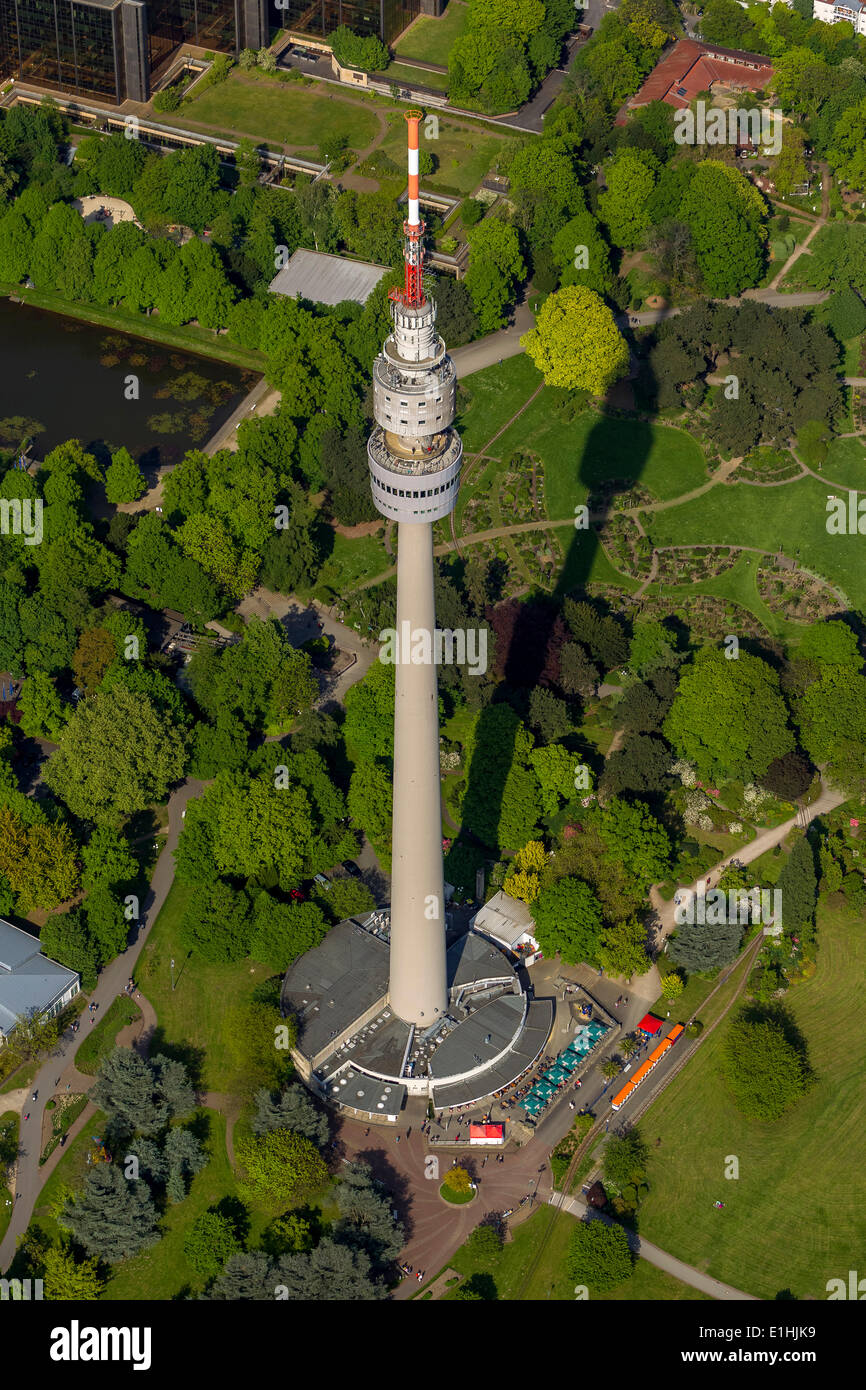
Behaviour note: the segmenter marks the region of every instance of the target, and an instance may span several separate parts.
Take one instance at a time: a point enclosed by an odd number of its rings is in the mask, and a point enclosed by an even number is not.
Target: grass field
[[[866,491],[866,446],[857,438],[836,438],[830,444],[822,472],[828,485],[835,485]]]
[[[468,19],[469,7],[461,0],[450,0],[443,15],[438,18],[422,16],[393,45],[395,52],[402,58],[447,65],[450,49],[456,39],[462,36]]]
[[[385,550],[380,535],[358,537],[354,540],[335,533],[333,550],[316,578],[315,590],[326,586],[342,597],[358,584],[386,570],[393,562]],[[311,586],[309,590],[298,585],[297,591],[303,598],[315,591]]]
[[[482,450],[491,438],[521,407],[541,383],[541,375],[526,354],[521,353],[498,364],[473,373],[468,381],[469,402],[461,410],[454,424],[462,435],[465,455]],[[501,452],[497,447],[496,453],[499,457]]]
[[[866,969],[866,942],[861,923],[853,914],[822,904],[819,913],[819,949],[816,975],[789,992],[785,999],[806,1039],[817,1080],[803,1099],[775,1124],[742,1119],[720,1081],[718,1069],[722,1029],[707,1040],[688,1067],[666,1089],[642,1124],[650,1143],[649,1193],[641,1208],[641,1233],[673,1254],[739,1288],[770,1300],[787,1288],[798,1297],[826,1298],[826,1282],[858,1266],[866,1237],[866,1178],[861,1159],[866,1093],[862,1059],[866,1045],[866,1021],[862,1008],[861,985]],[[727,1154],[739,1157],[739,1180],[725,1181],[723,1174]],[[712,1202],[721,1199],[727,1204],[723,1211],[713,1210]]]
[[[36,1224],[52,1239],[57,1239],[62,1235],[54,1213],[66,1196],[82,1187],[88,1170],[87,1155],[94,1147],[93,1136],[102,1137],[107,1116],[102,1111],[96,1111],[78,1135],[68,1143],[60,1161],[43,1186],[31,1219],[31,1225]]]
[[[96,1075],[104,1058],[114,1048],[116,1035],[122,1027],[135,1021],[141,1017],[141,1009],[124,994],[114,1000],[101,1020],[89,1030],[76,1053],[76,1068],[87,1075]]]
[[[386,71],[386,76],[391,80],[397,83],[411,85],[422,85],[442,91],[447,91],[448,80],[446,75],[426,69],[414,67],[407,63],[391,62]]]
[[[201,127],[235,136],[247,135],[259,141],[267,141],[313,155],[328,136],[344,136],[353,148],[360,150],[372,143],[380,129],[378,118],[369,107],[328,87],[281,83],[267,77],[235,70],[225,82],[205,90],[172,116],[160,117],[169,124],[195,129]]]
[[[496,156],[503,149],[505,137],[480,126],[459,123],[439,116],[437,139],[426,138],[424,122],[421,128],[421,150],[428,149],[437,159],[436,173],[423,176],[423,187],[432,189],[441,188],[468,195],[475,189],[488,172]],[[391,158],[404,167],[406,141],[405,122],[400,111],[390,125],[390,129],[380,147]],[[425,79],[435,74],[424,74]]]
[[[681,430],[625,419],[610,419],[587,411],[571,424],[565,424],[552,411],[547,391],[541,393],[522,415],[496,442],[496,451],[502,458],[519,449],[530,449],[538,453],[544,462],[547,515],[553,520],[573,516],[575,506],[584,502],[592,488],[610,477],[643,484],[660,500],[675,498],[707,481],[701,452],[696,442]]]
[[[245,961],[233,965],[208,963],[182,949],[179,939],[179,924],[192,892],[183,884],[175,882],[152,930],[139,961],[137,974],[142,990],[157,1012],[158,1024],[151,1053],[158,1053],[163,1045],[191,1062],[200,1075],[196,1079],[202,1089],[225,1091],[231,1090],[235,1069],[223,1037],[223,1018],[229,1005],[244,1002],[256,987],[272,974],[267,967]],[[175,990],[171,988],[170,960],[175,959]]]
[[[716,487],[698,499],[648,515],[646,529],[654,545],[743,544],[774,552],[781,546],[784,553],[840,588],[857,608],[866,606],[866,578],[861,561],[862,537],[827,534],[826,485],[808,476],[777,487],[761,489],[758,497],[755,488],[742,484]]]
[[[548,1227],[550,1215],[546,1209],[541,1209],[514,1230],[513,1238],[491,1262],[485,1263],[472,1256],[464,1245],[449,1262],[449,1266],[466,1276],[486,1273],[493,1281],[500,1301],[574,1301],[574,1282],[566,1273],[565,1264],[571,1233],[578,1219],[565,1212],[556,1212],[542,1259],[527,1281],[526,1272],[536,1254],[539,1240]],[[702,1299],[704,1295],[639,1259],[631,1278],[607,1294],[590,1293],[592,1300],[619,1301],[648,1300]],[[445,1297],[449,1301],[454,1295],[449,1292]]]

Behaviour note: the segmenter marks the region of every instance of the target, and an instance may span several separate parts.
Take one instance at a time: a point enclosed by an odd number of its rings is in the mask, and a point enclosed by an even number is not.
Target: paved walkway
[[[626,1231],[630,1246],[634,1253],[649,1263],[717,1300],[759,1301],[753,1296],[725,1284],[688,1265],[632,1232]],[[548,1202],[556,1208],[567,1211],[580,1219],[586,1217],[589,1208],[580,1199],[557,1192],[548,1197]],[[617,1224],[601,1213],[592,1212],[591,1219],[601,1220],[612,1225]]]
[[[681,885],[683,891],[697,892],[699,883],[704,883],[709,876],[717,884],[722,869],[735,857],[745,864],[753,862],[782,842],[796,826],[803,828],[819,816],[835,809],[847,799],[844,793],[825,788],[817,799],[800,814],[786,821],[778,827],[761,832],[748,844],[725,856],[712,868],[708,870],[690,885]],[[649,894],[650,902],[657,916],[656,942],[657,948],[675,927],[675,903],[662,898],[656,887],[652,887]]]
[[[80,1074],[74,1066],[75,1055],[90,1026],[84,1011],[78,1035],[68,1030],[36,1076],[25,1094],[38,1091],[38,1101],[30,1106],[28,1120],[21,1122],[19,1159],[15,1187],[18,1195],[9,1226],[0,1247],[0,1271],[6,1271],[14,1254],[17,1240],[26,1230],[43,1185],[64,1151],[58,1148],[41,1170],[39,1162],[45,1105],[57,1088],[59,1077],[62,1088],[69,1080],[72,1090],[87,1091],[94,1078]],[[97,1018],[102,1017],[115,998],[123,992],[151,929],[165,901],[174,878],[173,851],[177,845],[182,825],[182,815],[189,800],[201,793],[204,784],[191,778],[173,792],[168,805],[169,826],[164,845],[156,864],[148,893],[142,905],[142,917],[134,942],[103,969],[89,1000],[98,1004]],[[79,1133],[95,1112],[89,1105],[69,1131],[70,1138]]]

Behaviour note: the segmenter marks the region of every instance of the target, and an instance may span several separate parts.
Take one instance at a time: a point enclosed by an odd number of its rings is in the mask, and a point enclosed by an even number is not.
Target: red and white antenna
[[[405,113],[408,129],[408,217],[403,226],[404,238],[405,288],[391,291],[390,298],[406,306],[421,307],[425,301],[423,290],[423,271],[424,259],[423,240],[425,227],[420,218],[419,199],[419,129],[423,114],[421,110],[411,109]]]

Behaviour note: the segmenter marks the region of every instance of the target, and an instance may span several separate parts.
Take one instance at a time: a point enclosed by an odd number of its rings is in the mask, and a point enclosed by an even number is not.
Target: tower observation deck
[[[424,226],[420,219],[418,189],[419,110],[407,112],[409,189],[407,220],[404,224],[405,286],[391,293],[393,329],[373,367],[375,428],[367,444],[373,501],[380,514],[398,523],[397,632],[429,633],[429,651],[435,626],[432,523],[450,512],[456,504],[463,445],[453,426],[456,410],[456,370],[436,329],[436,305],[423,294]],[[441,824],[437,677],[435,663],[413,664],[406,651],[396,665],[390,961],[390,1002],[396,1016],[406,1022],[427,1028],[445,1016],[447,1003],[444,895]]]

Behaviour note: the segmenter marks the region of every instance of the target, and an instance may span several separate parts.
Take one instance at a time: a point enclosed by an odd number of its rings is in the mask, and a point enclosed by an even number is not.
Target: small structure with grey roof
[[[298,296],[324,305],[335,305],[345,301],[353,301],[363,306],[376,286],[389,269],[378,265],[298,248],[270,283],[269,291],[294,298]]]
[[[38,939],[0,918],[0,1044],[5,1043],[14,1031],[20,1017],[53,1017],[80,991],[80,978],[78,974],[42,954]]]
[[[534,935],[534,923],[530,912],[525,903],[500,890],[476,913],[471,922],[472,931],[480,933],[521,958],[525,964],[529,964],[537,958],[539,947]]]

